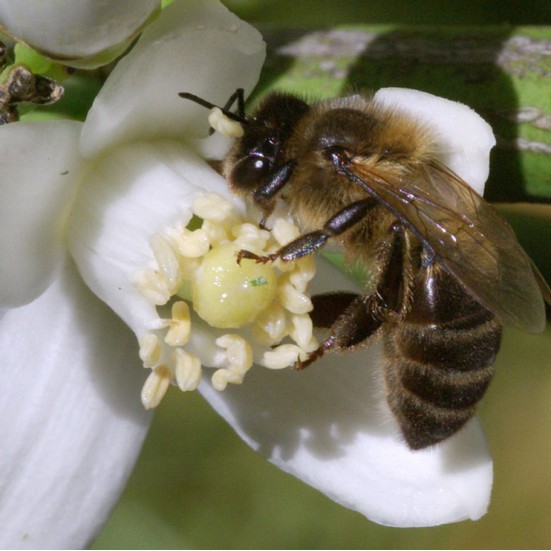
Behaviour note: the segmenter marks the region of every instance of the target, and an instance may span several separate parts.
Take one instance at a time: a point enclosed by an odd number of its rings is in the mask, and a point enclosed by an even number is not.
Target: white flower
[[[57,0],[53,2],[46,2],[37,0],[0,1],[0,27],[6,30],[18,40],[24,42],[45,55],[67,65],[89,69],[107,63],[123,53],[159,8],[161,0],[134,0],[130,2],[113,2],[109,0]]]
[[[119,235],[142,221],[142,207],[158,208],[161,218],[152,223],[160,225],[176,213],[178,204],[189,205],[190,179],[225,189],[224,181],[182,141],[193,132],[206,135],[208,126],[202,109],[177,97],[183,89],[206,95],[222,104],[239,85],[250,91],[255,84],[264,56],[264,45],[259,34],[233,16],[216,1],[176,3],[146,30],[135,50],[113,72],[87,123],[60,121],[14,123],[0,128],[0,147],[3,172],[0,208],[0,292],[2,309],[10,308],[0,321],[0,361],[2,366],[0,431],[2,451],[0,462],[0,547],[84,547],[98,531],[124,485],[151,420],[139,400],[144,377],[135,336],[87,289],[68,254],[67,233],[79,228],[77,201],[85,196],[106,207],[96,215],[109,214],[122,204]],[[104,189],[107,195],[92,193],[94,172],[110,166],[114,158],[120,162],[109,175],[118,187]],[[115,144],[114,134],[102,124],[111,123],[123,112],[118,143],[135,139],[135,147]],[[106,139],[84,158],[85,140],[103,134]],[[120,102],[105,106],[107,96],[118,86]],[[143,227],[138,234],[145,244],[155,228]],[[124,186],[133,187],[126,200]]]
[[[177,92],[188,91],[221,105],[238,86],[250,93],[264,57],[264,45],[258,33],[231,15],[215,0],[174,3],[146,30],[130,54],[117,65],[99,95],[84,125],[71,121],[16,123],[0,128],[3,176],[0,209],[0,304],[9,309],[0,322],[1,412],[2,458],[0,462],[0,546],[5,547],[78,547],[86,544],[105,519],[131,468],[149,421],[138,400],[143,378],[136,339],[111,311],[115,311],[140,340],[142,357],[159,366],[143,339],[159,329],[159,309],[141,292],[135,276],[157,268],[168,281],[173,268],[158,237],[189,224],[199,194],[212,190],[243,208],[241,203],[231,198],[224,182],[198,154],[224,147],[217,135],[207,139],[206,113],[202,108],[179,98]],[[423,526],[480,517],[487,508],[493,471],[482,433],[476,421],[438,447],[416,453],[407,449],[375,383],[380,351],[374,348],[340,357],[329,355],[302,373],[253,367],[240,389],[230,386],[222,393],[205,378],[198,389],[249,445],[280,467],[376,522],[397,526]],[[462,130],[468,134],[477,185],[483,185],[493,138],[486,124],[466,108],[419,92],[390,89],[379,93],[390,102],[412,106],[419,118],[431,118],[439,112],[459,119],[451,134],[442,123],[443,158],[462,175],[461,155],[466,154]],[[220,331],[192,326],[191,340],[204,365],[217,365]],[[312,291],[359,289],[343,274],[320,260]],[[195,386],[199,381],[187,379],[177,384]]]

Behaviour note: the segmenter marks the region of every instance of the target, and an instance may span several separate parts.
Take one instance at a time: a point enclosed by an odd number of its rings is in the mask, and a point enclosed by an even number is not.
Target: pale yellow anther
[[[312,255],[306,256],[296,261],[295,267],[289,273],[289,280],[298,291],[302,293],[306,290],[308,283],[314,278],[316,271],[316,266],[314,257]]]
[[[296,344],[284,344],[264,353],[260,362],[264,366],[270,369],[282,369],[290,367],[299,359],[306,359],[306,355],[302,349]]]
[[[220,108],[214,107],[209,111],[208,120],[209,124],[212,128],[229,138],[239,138],[243,136],[244,130],[240,123],[231,119],[224,114]]]
[[[207,253],[210,247],[210,244],[208,236],[204,230],[200,228],[192,231],[185,228],[183,228],[177,239],[178,252],[185,257],[190,258],[195,258],[200,257]]]
[[[156,407],[160,402],[166,393],[172,378],[172,374],[169,368],[165,365],[161,365],[152,370],[145,383],[142,389],[141,396],[142,403],[146,409],[150,409]]]
[[[283,218],[279,218],[275,220],[273,227],[271,231],[272,235],[281,246],[287,244],[296,238],[300,235],[299,229],[291,222]]]
[[[162,348],[158,337],[154,333],[149,333],[142,336],[139,340],[139,356],[143,363],[145,368],[149,368],[154,366],[159,362]]]
[[[313,325],[310,316],[306,314],[295,314],[291,316],[291,322],[289,326],[289,334],[299,347],[308,352],[315,350],[318,346],[318,342],[313,335]]]
[[[259,316],[253,330],[253,335],[262,343],[270,346],[279,342],[288,334],[286,318],[286,313],[282,306],[275,301],[268,309]]]
[[[216,221],[204,220],[201,228],[206,234],[211,244],[217,244],[230,239],[231,225],[222,224]]]
[[[164,340],[168,345],[176,347],[185,345],[189,339],[191,331],[191,318],[188,304],[184,301],[178,301],[173,304],[171,312],[172,318],[168,320],[165,320],[168,326],[168,330]]]
[[[288,273],[282,277],[278,286],[277,293],[278,298],[282,306],[287,310],[294,314],[304,314],[310,312],[313,308],[312,302],[307,296],[296,289],[288,279]]]
[[[158,270],[147,268],[142,270],[136,275],[135,286],[145,299],[151,303],[157,305],[162,305],[167,303],[171,296],[171,290],[165,276]]]
[[[226,360],[230,367],[226,368],[218,369],[213,375],[211,380],[215,389],[220,390],[224,390],[228,383],[235,384],[242,384],[245,373],[253,366],[253,355],[251,346],[243,337],[233,334],[227,334],[220,337],[215,341],[218,346],[225,349]]]
[[[245,376],[241,373],[225,369],[219,369],[211,376],[211,381],[216,391],[222,391],[226,389],[228,383],[233,384],[242,384]]]
[[[284,261],[279,258],[272,262],[271,266],[283,273],[287,273],[293,270],[295,266],[293,261]],[[271,254],[279,250],[280,246],[276,246],[267,251],[268,254]]]
[[[182,278],[179,259],[169,240],[165,237],[161,235],[156,235],[151,239],[150,244],[152,250],[159,269],[167,283],[167,287],[172,295],[178,287]]]
[[[195,390],[201,382],[202,372],[200,359],[196,356],[178,347],[173,354],[174,369],[176,382],[179,388],[183,391]]]
[[[242,249],[248,250],[252,252],[259,253],[263,250],[270,236],[269,232],[266,231],[259,228],[255,225],[250,223],[245,223],[237,226],[232,229],[232,233],[234,238],[234,243],[237,250]]]
[[[213,220],[221,222],[233,216],[234,205],[230,201],[215,193],[201,193],[195,199],[192,208],[194,214],[204,220]]]
[[[226,334],[216,339],[215,343],[218,346],[225,349],[226,354],[226,358],[229,364],[229,368],[233,371],[246,372],[253,364],[253,355],[251,346],[244,338],[236,334]]]
[[[194,279],[195,275],[201,264],[201,258],[197,258],[181,257],[181,266],[182,280],[181,285],[184,285]],[[176,294],[180,294],[178,290]]]
[[[207,246],[201,243],[205,238],[201,234],[195,235],[189,230],[180,224],[165,230],[166,239],[175,255],[178,266],[178,271],[180,282],[191,279],[201,262],[200,256],[194,257],[184,254],[186,252],[196,253],[198,249],[208,249],[208,241],[210,241],[207,235]],[[200,243],[199,245],[196,244],[197,239]],[[190,240],[192,245],[187,245]],[[184,251],[181,250],[183,247]]]

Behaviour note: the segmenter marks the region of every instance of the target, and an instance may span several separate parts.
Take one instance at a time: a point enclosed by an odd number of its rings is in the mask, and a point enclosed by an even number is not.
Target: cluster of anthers
[[[220,334],[215,340],[216,352],[208,355],[208,367],[215,367],[211,382],[217,390],[224,390],[228,383],[241,384],[247,371],[256,363],[267,368],[279,369],[291,366],[298,360],[303,360],[319,345],[312,333],[312,323],[308,313],[312,308],[312,302],[305,293],[308,283],[315,274],[315,263],[311,256],[289,262],[277,261],[262,265],[249,259],[236,260],[239,250],[247,250],[259,255],[272,253],[298,236],[298,227],[284,218],[273,219],[271,231],[261,229],[238,213],[234,204],[217,194],[204,193],[197,196],[192,207],[194,216],[189,224],[170,227],[150,241],[156,265],[137,273],[136,286],[143,296],[157,307],[158,316],[150,331],[140,337],[140,356],[145,367],[153,369],[142,390],[142,401],[146,408],[156,407],[172,382],[184,391],[196,389],[201,381],[202,367],[201,338],[193,339],[194,326],[199,334],[208,323],[211,333]]]

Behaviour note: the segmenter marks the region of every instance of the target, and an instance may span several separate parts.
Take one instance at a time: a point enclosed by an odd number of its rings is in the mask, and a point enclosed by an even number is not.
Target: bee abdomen
[[[385,376],[389,393],[388,399],[390,407],[399,422],[408,445],[415,450],[437,443],[458,431],[474,414],[476,405],[486,391],[494,372],[493,364],[500,344],[501,327],[490,313],[481,307],[478,315],[468,323],[463,320],[441,326],[434,324],[428,325],[404,322],[387,336],[386,343],[387,363]]]

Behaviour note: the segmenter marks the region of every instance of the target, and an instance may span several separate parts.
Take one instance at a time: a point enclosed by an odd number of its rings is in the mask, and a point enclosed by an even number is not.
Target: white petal
[[[256,367],[249,371],[246,382],[239,388],[229,388],[222,392],[215,391],[207,380],[199,387],[203,395],[249,445],[279,467],[303,480],[345,506],[357,510],[377,523],[394,526],[428,526],[468,519],[476,519],[485,513],[489,501],[492,482],[492,465],[482,432],[476,421],[471,422],[458,434],[432,449],[413,452],[401,440],[396,422],[392,418],[385,401],[381,382],[379,349],[375,348],[337,356],[330,355],[302,372],[287,370],[273,372]],[[352,289],[343,274],[323,264],[320,258],[315,284],[324,278],[328,284],[325,289]]]
[[[186,2],[178,2],[165,9],[159,19],[147,28],[134,48],[114,69],[96,99],[89,113],[83,133],[82,150],[85,155],[93,155],[99,150],[115,143],[144,138],[164,138],[187,139],[207,136],[208,126],[206,109],[178,96],[178,92],[191,92],[218,104],[223,104],[239,86],[249,93],[256,83],[265,55],[265,46],[259,33],[247,24],[241,21],[216,0],[191,0]]]
[[[191,206],[196,193],[205,190],[215,191],[230,198],[225,180],[181,143],[166,141],[158,142],[139,142],[120,147],[111,154],[100,159],[89,170],[81,185],[81,190],[69,218],[68,237],[70,250],[85,281],[92,291],[112,308],[134,331],[140,337],[155,324],[158,317],[155,305],[147,300],[136,288],[137,275],[143,269],[154,265],[154,255],[150,244],[153,237],[162,233],[164,229],[180,223],[185,226],[192,217]]]
[[[2,172],[0,211],[0,306],[10,308],[29,302],[41,294],[50,282],[60,261],[64,245],[62,238],[63,219],[76,186],[79,157],[77,149],[81,123],[69,121],[43,121],[31,123],[19,122],[0,127],[0,164]]]
[[[479,194],[483,194],[484,186],[489,174],[489,157],[490,151],[496,142],[491,127],[471,108],[463,104],[416,90],[397,88],[382,88],[373,97],[385,105],[394,107],[415,116],[421,121],[430,125],[436,132],[439,152],[442,161],[475,189]]]
[[[136,354],[134,336],[82,284],[75,270],[71,267],[36,301],[24,307],[6,313],[0,323],[0,363],[2,367],[0,413],[0,433],[3,437],[0,465],[0,548],[80,548],[87,545],[104,522],[123,487],[132,467],[149,424],[150,416],[144,412],[138,397],[145,375]]]
[[[72,66],[90,68],[109,62],[125,50],[160,4],[160,0],[134,0],[130,2],[114,2],[110,0],[59,0],[45,2],[41,0],[19,0],[15,2],[5,1],[0,3],[0,23],[14,36],[50,57]]]

